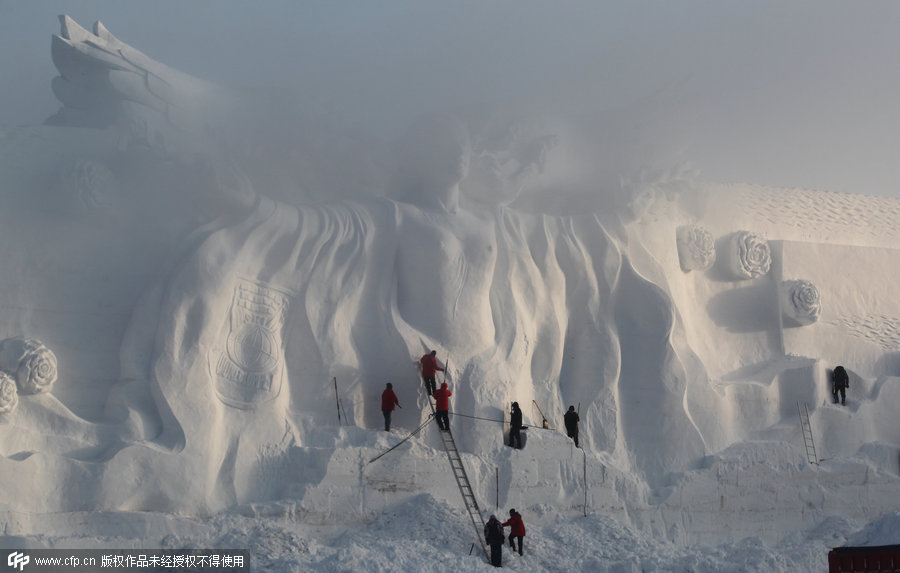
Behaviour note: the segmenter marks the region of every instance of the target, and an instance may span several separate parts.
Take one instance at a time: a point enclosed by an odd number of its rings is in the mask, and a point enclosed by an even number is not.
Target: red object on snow
[[[857,547],[841,547],[832,549],[828,555],[829,573],[851,573],[882,572],[887,573],[900,572],[900,545],[889,545],[887,546]]]

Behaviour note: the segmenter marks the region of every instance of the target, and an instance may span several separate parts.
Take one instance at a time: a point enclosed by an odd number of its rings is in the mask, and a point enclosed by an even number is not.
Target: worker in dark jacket
[[[564,423],[568,437],[573,439],[576,447],[579,447],[578,434],[578,424],[580,421],[579,415],[576,411],[574,406],[570,406],[569,410],[564,414]]]
[[[512,404],[510,425],[509,442],[510,446],[518,449],[522,449],[521,440],[521,430],[523,426],[522,421],[522,414],[518,402],[513,402]]]
[[[428,395],[433,395],[436,390],[436,385],[435,376],[437,371],[443,371],[444,369],[438,365],[436,357],[436,351],[432,350],[420,359],[423,380],[425,384]]]
[[[433,393],[436,403],[435,407],[436,413],[436,418],[439,428],[443,431],[449,431],[449,418],[448,414],[449,408],[449,397],[453,394],[448,388],[447,382],[441,384],[441,388],[437,390]]]
[[[521,515],[514,509],[509,509],[510,519],[503,523],[502,524],[503,528],[508,526],[511,528],[509,538],[510,545],[514,550],[516,549],[514,541],[518,538],[518,551],[520,555],[523,555],[523,539],[526,533],[526,530]]]
[[[835,404],[839,403],[839,394],[840,396],[840,403],[845,406],[846,400],[846,390],[849,386],[849,376],[844,367],[842,366],[836,366],[832,375],[832,390]]]
[[[496,567],[502,567],[502,549],[504,538],[503,527],[495,515],[491,515],[488,521],[484,527],[485,542],[490,546],[491,560],[491,564]]]
[[[385,425],[385,431],[390,431],[391,419],[395,404],[399,408],[401,408],[397,397],[392,388],[392,383],[387,383],[385,389],[382,394],[382,404],[381,408],[383,413]]]

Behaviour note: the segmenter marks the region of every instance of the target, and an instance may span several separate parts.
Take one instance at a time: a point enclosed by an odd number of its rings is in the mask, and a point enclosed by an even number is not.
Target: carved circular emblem
[[[273,333],[255,324],[242,324],[237,330],[230,333],[227,340],[227,348],[229,356],[234,362],[238,366],[249,372],[264,372],[273,370],[278,364],[279,352],[276,339]]]

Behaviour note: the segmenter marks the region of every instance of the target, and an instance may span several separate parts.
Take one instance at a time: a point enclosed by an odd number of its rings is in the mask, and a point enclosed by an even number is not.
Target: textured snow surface
[[[517,508],[526,523],[525,556],[505,552],[506,567],[523,571],[822,571],[831,547],[899,543],[900,355],[898,200],[707,181],[683,166],[623,174],[618,185],[597,187],[583,129],[575,118],[464,114],[423,118],[399,141],[376,145],[322,129],[313,154],[308,140],[282,139],[260,127],[291,118],[261,101],[180,73],[135,50],[98,25],[90,32],[66,17],[52,47],[61,109],[50,126],[0,129],[0,268],[0,477],[4,482],[2,547],[13,548],[249,548],[257,571],[333,571],[488,570],[440,442],[419,377],[418,359],[434,348],[451,389],[451,425],[484,519]],[[509,403],[521,403],[527,427],[522,451],[505,446]],[[381,430],[380,394],[389,381],[400,398],[391,433]],[[842,363],[851,377],[846,407],[832,403],[829,372]],[[569,404],[579,408],[581,450],[560,429]],[[808,412],[814,444],[804,440],[799,414]]]

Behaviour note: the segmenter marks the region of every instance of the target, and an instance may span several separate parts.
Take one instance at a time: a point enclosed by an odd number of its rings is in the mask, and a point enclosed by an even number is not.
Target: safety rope
[[[385,455],[398,447],[408,440],[423,429],[434,417],[434,414],[430,414],[426,420],[415,430],[402,440],[392,447],[367,462],[367,465],[379,459]]]
[[[504,424],[508,422],[505,420],[499,420],[467,415],[451,411],[449,415],[464,417],[474,419],[494,422]],[[523,428],[529,427],[527,428],[550,429],[554,428],[543,428],[542,426],[523,424]]]

